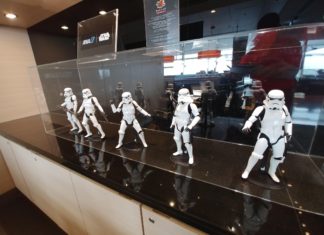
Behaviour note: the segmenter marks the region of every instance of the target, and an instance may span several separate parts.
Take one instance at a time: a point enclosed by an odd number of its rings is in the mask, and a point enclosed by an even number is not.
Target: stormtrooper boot
[[[139,137],[142,143],[145,148],[148,147],[148,146],[145,140],[144,134],[145,133],[141,132],[139,133]]]
[[[102,129],[101,125],[99,124],[97,124],[96,127],[101,135],[100,137],[102,140],[105,139],[105,134],[103,130]]]
[[[182,144],[181,140],[174,139],[176,143],[177,149],[177,151],[173,153],[173,156],[178,156],[183,154],[182,148]]]
[[[74,131],[77,130],[77,128],[74,122],[75,121],[70,121],[71,125],[72,125],[72,129],[69,130],[72,132]]]
[[[92,131],[91,133],[89,125],[84,125],[87,135],[84,137],[87,138],[91,136],[92,136]]]
[[[117,149],[120,148],[123,144],[123,142],[124,134],[119,134],[119,138],[118,143],[115,148]]]
[[[81,125],[80,121],[76,119],[76,123],[78,128],[78,134],[82,133],[83,131],[82,125]]]
[[[278,177],[277,177],[275,173],[279,164],[280,164],[280,160],[275,159],[272,157],[270,161],[270,164],[268,172],[269,176],[271,177],[274,182],[279,183],[280,183],[280,181]]]
[[[190,165],[194,163],[193,150],[192,144],[188,143],[185,143],[185,146],[187,150],[189,158],[189,161],[188,162]]]
[[[250,157],[248,161],[247,165],[242,175],[241,176],[242,179],[247,179],[249,175],[250,172],[256,164],[260,158],[260,155],[257,154],[253,152]]]

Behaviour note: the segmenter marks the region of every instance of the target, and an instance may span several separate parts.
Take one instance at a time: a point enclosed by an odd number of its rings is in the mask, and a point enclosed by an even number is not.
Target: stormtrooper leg
[[[119,134],[119,138],[118,143],[115,148],[120,148],[123,144],[123,140],[125,133],[125,131],[127,127],[126,123],[123,119],[121,122],[120,128],[118,132]]]
[[[173,156],[177,156],[183,154],[182,148],[181,133],[177,128],[176,126],[174,129],[174,137],[173,137],[175,141],[177,147],[177,151],[173,153]]]
[[[258,161],[258,160],[263,158],[263,154],[267,148],[268,146],[268,142],[265,138],[262,138],[258,139],[253,151],[249,159],[246,167],[242,175],[240,176],[244,179],[247,179],[249,175],[250,171],[251,171]]]
[[[75,124],[77,125],[78,129],[78,133],[81,133],[83,130],[80,122],[74,113],[73,115],[72,113],[72,118]]]
[[[276,174],[275,175],[278,165],[283,162],[284,158],[283,154],[285,149],[285,142],[284,138],[281,138],[276,144],[272,146],[273,154],[272,158],[271,156],[270,164],[268,172],[269,175],[272,179],[274,181],[277,183],[281,182],[280,181]]]
[[[90,129],[90,126],[88,125],[89,119],[86,114],[84,114],[82,122],[82,124],[84,127],[86,131],[87,135],[85,136],[86,138],[92,136],[92,133]]]
[[[142,143],[145,148],[148,146],[145,140],[144,134],[142,130],[140,125],[136,119],[133,122],[133,126],[134,128],[137,132]]]
[[[189,164],[193,164],[194,162],[193,149],[192,145],[190,141],[190,131],[183,131],[182,134],[183,139],[186,149],[188,153],[189,159]]]
[[[103,130],[102,129],[101,125],[99,124],[95,115],[93,113],[91,116],[90,114],[90,119],[92,122],[94,127],[96,127],[101,135],[100,138],[103,139],[105,138],[105,134]]]
[[[73,131],[77,129],[77,128],[73,120],[72,115],[70,112],[67,112],[67,116],[68,120],[71,124],[72,125],[72,129],[69,130],[72,131]]]

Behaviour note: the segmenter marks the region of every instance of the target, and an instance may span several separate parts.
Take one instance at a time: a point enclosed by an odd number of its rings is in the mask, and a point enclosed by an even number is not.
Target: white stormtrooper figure
[[[170,128],[174,128],[174,139],[176,143],[177,147],[177,151],[172,155],[177,156],[183,154],[181,136],[189,156],[189,165],[194,163],[193,153],[193,149],[190,138],[192,128],[198,123],[200,119],[199,112],[197,106],[193,102],[188,89],[183,88],[178,91],[178,103],[176,107]],[[192,118],[193,115],[193,120]]]
[[[67,88],[64,89],[64,96],[65,98],[64,103],[61,104],[61,106],[66,112],[68,121],[71,123],[72,127],[73,128],[69,130],[71,131],[75,131],[78,130],[78,133],[81,133],[83,130],[79,120],[78,119],[76,115],[77,107],[77,101],[76,97],[73,93],[72,89],[67,87]]]
[[[283,162],[285,157],[283,156],[286,144],[290,139],[292,135],[292,121],[284,100],[285,99],[284,94],[281,90],[271,90],[264,101],[264,105],[256,108],[250,117],[246,122],[242,130],[244,132],[250,132],[250,128],[256,120],[260,120],[261,124],[260,135],[259,133],[258,139],[244,171],[241,177],[244,179],[248,178],[250,172],[259,160],[263,158],[263,154],[268,147],[271,147],[273,155],[271,157],[268,173],[272,179],[277,183],[281,182],[275,173],[278,165]]]
[[[83,102],[78,111],[78,113],[81,113],[84,108],[84,113],[82,123],[87,133],[88,134],[84,137],[88,137],[92,136],[92,133],[88,124],[89,120],[90,119],[94,127],[96,127],[101,135],[101,139],[105,139],[105,134],[100,124],[99,124],[95,115],[95,105],[104,116],[104,111],[100,104],[99,103],[96,97],[93,97],[90,89],[87,88],[82,90],[83,98]]]
[[[123,114],[123,119],[122,117],[120,128],[118,132],[119,134],[119,139],[116,148],[120,148],[123,144],[123,140],[127,126],[133,126],[133,127],[137,132],[142,143],[144,147],[148,147],[144,137],[144,134],[139,123],[138,122],[135,116],[135,109],[136,109],[145,116],[146,116],[150,117],[151,115],[138,105],[136,101],[133,100],[130,92],[123,92],[122,95],[122,100],[119,104],[117,108],[116,108],[114,104],[111,104],[111,106],[113,113],[120,112],[124,113]]]

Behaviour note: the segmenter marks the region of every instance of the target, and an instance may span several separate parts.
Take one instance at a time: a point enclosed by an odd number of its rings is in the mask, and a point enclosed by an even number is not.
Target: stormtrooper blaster
[[[77,115],[77,113],[72,111],[73,110],[68,109],[64,106],[57,105],[56,108],[60,109],[66,112],[68,112],[72,114]]]
[[[107,124],[109,121],[104,112],[99,111],[99,112]]]

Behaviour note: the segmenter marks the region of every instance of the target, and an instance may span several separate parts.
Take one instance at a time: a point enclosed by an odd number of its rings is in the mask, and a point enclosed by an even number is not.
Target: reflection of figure
[[[290,115],[287,108],[284,104],[284,93],[280,90],[271,90],[264,102],[264,106],[260,106],[255,109],[251,116],[246,122],[242,130],[244,132],[249,132],[254,122],[260,119],[261,125],[261,130],[256,144],[241,178],[245,179],[248,178],[249,173],[258,161],[258,160],[263,158],[263,154],[268,147],[271,147],[273,154],[271,158],[268,172],[273,181],[279,183],[280,181],[275,173],[278,165],[284,161],[285,143],[291,138],[292,132],[292,124]]]
[[[111,106],[113,113],[120,112],[124,113],[123,114],[123,119],[122,117],[120,128],[118,132],[119,134],[119,140],[117,145],[116,148],[120,148],[123,144],[123,140],[127,126],[133,126],[133,127],[137,132],[142,143],[144,147],[148,147],[144,137],[144,134],[139,123],[138,122],[135,116],[135,109],[136,109],[145,116],[151,117],[149,116],[152,116],[148,113],[138,105],[136,101],[133,100],[130,92],[124,92],[122,95],[122,100],[119,104],[117,108],[116,108],[114,104],[111,104]]]
[[[205,84],[205,88],[202,92],[201,97],[202,107],[202,111],[204,123],[206,125],[213,124],[214,113],[214,109],[217,96],[217,92],[212,86],[212,85],[211,81],[206,81]],[[209,117],[209,122],[208,120]]]
[[[178,91],[178,103],[176,107],[172,121],[171,128],[174,128],[174,138],[177,147],[177,151],[172,155],[177,156],[183,154],[182,147],[182,140],[187,150],[189,157],[189,164],[193,164],[194,160],[193,153],[193,148],[191,142],[191,131],[194,126],[198,123],[200,119],[198,109],[196,105],[194,104],[192,99],[189,93],[189,89],[183,88]],[[191,119],[191,117],[192,116],[195,118]]]
[[[176,101],[174,89],[174,84],[172,83],[168,83],[166,88],[165,93],[168,98],[167,109],[169,112],[173,113],[176,106]]]
[[[152,170],[144,170],[145,165],[146,149],[142,149],[141,158],[140,157],[140,162],[135,162],[131,161],[126,158],[123,158],[123,164],[129,174],[129,177],[123,179],[123,182],[125,186],[129,186],[133,188],[137,193],[141,190],[143,182],[144,182],[146,177],[151,173],[152,173]],[[122,149],[120,149],[122,156],[126,155],[124,154]]]
[[[179,174],[175,174],[175,181],[174,186],[177,196],[177,200],[179,204],[178,206],[180,210],[185,212],[186,211],[190,208],[194,206],[196,203],[191,200],[190,195],[190,184],[192,173],[192,169],[190,168],[177,165],[177,167],[176,172]]]
[[[242,221],[242,224],[238,223],[238,230],[242,230],[240,234],[254,235],[255,234],[260,230],[263,224],[267,222],[268,216],[269,213],[272,207],[271,205],[270,198],[271,200],[270,192],[272,192],[268,189],[263,190],[262,198],[266,199],[264,200],[263,200],[246,195],[249,194],[249,189],[248,185],[244,185],[244,192],[248,194],[243,194],[244,201],[243,203],[244,209],[244,213]]]
[[[89,148],[87,154],[84,150],[83,143],[84,145],[83,136],[81,136],[81,140],[76,139],[74,144],[76,152],[79,157],[79,163],[80,161],[82,167],[87,170],[91,170],[94,173],[96,173],[105,178],[107,174],[107,173],[110,169],[111,162],[110,160],[107,164],[104,160],[105,148],[106,144],[105,141],[102,142],[101,147],[97,154],[93,147],[93,142],[89,140]]]
[[[104,111],[98,101],[96,97],[93,97],[91,91],[87,88],[82,90],[83,98],[83,102],[79,109],[78,113],[81,113],[85,109],[83,118],[82,123],[87,133],[88,134],[84,137],[88,137],[92,136],[92,133],[88,124],[89,120],[90,119],[93,125],[93,126],[97,128],[101,135],[101,139],[105,139],[105,134],[102,129],[101,125],[99,124],[95,115],[95,105],[104,116]]]
[[[262,86],[262,82],[258,80],[253,80],[251,90],[252,90],[254,99],[255,107],[257,107],[261,105],[263,105],[263,101],[266,97],[266,93],[263,88]]]
[[[261,81],[266,92],[268,92],[273,89],[280,89],[286,94],[286,104],[289,110],[291,109],[296,81],[295,77],[299,69],[302,56],[302,52],[300,42],[297,38],[299,34],[298,29],[294,30],[293,34],[291,30],[276,30],[262,31],[258,33],[253,40],[253,47],[241,58],[240,63],[242,65],[249,65],[253,66],[251,73],[252,78]],[[258,29],[280,26],[279,15],[275,13],[269,13],[261,18],[258,23]]]
[[[254,96],[252,90],[252,80],[250,76],[246,77],[244,77],[243,82],[244,89],[243,90],[242,95],[241,97],[243,101],[241,107],[241,109],[246,111],[248,114],[248,111],[250,111],[254,109],[254,105],[253,98]]]
[[[76,115],[77,107],[77,101],[76,97],[73,93],[72,89],[70,88],[65,88],[64,91],[64,96],[65,98],[64,103],[61,104],[61,107],[65,108],[68,120],[71,124],[72,125],[72,129],[69,131],[73,131],[78,130],[78,134],[82,132],[82,127]]]
[[[145,98],[144,93],[143,86],[141,82],[137,82],[135,90],[135,93],[136,101],[139,105],[140,106],[144,108],[145,108]]]
[[[122,82],[118,82],[116,87],[115,90],[115,100],[119,103],[122,101],[121,99],[122,95],[122,94],[124,91],[123,87],[123,83]]]

